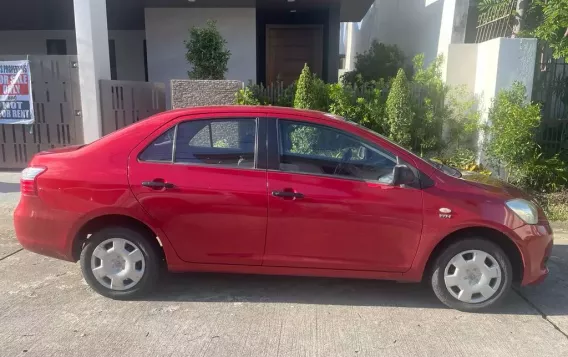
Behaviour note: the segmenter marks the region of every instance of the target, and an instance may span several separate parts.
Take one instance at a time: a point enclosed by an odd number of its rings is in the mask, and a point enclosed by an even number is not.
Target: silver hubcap
[[[447,289],[453,297],[463,302],[470,303],[480,303],[486,301],[496,293],[500,286],[502,274],[501,269],[495,258],[488,253],[478,250],[469,250],[460,253],[454,256],[447,265],[444,272],[444,280]]]
[[[91,267],[93,274],[98,282],[102,285],[113,290],[124,290],[132,288],[142,279],[145,269],[145,262],[144,257],[140,249],[133,243],[127,240],[120,238],[111,238],[100,243],[94,250],[91,257]]]

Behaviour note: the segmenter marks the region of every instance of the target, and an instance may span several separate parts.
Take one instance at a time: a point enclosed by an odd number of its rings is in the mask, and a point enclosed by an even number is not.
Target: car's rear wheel
[[[468,238],[454,243],[449,246],[439,255],[434,264],[431,279],[431,283],[435,294],[445,305],[458,310],[472,312],[481,310],[495,305],[502,301],[511,289],[512,277],[512,267],[509,259],[499,246],[487,240],[480,238]]]
[[[140,296],[152,289],[159,276],[161,268],[161,256],[155,247],[141,234],[134,230],[121,227],[109,227],[93,234],[86,242],[81,253],[80,262],[84,278],[93,289],[104,296],[115,299],[132,299]]]

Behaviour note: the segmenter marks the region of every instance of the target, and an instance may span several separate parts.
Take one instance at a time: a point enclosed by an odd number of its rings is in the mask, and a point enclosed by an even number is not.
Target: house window
[[[109,40],[109,57],[110,63],[111,79],[116,81],[117,77],[117,66],[116,55],[115,40]]]
[[[67,51],[66,40],[62,39],[47,39],[46,42],[46,51],[47,55],[67,55]]]

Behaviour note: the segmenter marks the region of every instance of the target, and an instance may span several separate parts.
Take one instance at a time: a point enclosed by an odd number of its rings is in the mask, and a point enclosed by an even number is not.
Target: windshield
[[[405,151],[410,152],[415,156],[420,159],[424,162],[438,170],[450,176],[458,178],[462,178],[462,173],[457,169],[423,157],[414,153],[407,149],[400,146],[389,139],[378,133],[355,122],[339,116],[331,114],[327,114],[332,118],[342,120],[346,122],[364,130],[392,144]]]
[[[462,173],[457,169],[440,163],[432,160],[430,159],[426,159],[422,158],[424,161],[440,171],[444,172],[446,174],[457,178],[461,178],[462,177]]]

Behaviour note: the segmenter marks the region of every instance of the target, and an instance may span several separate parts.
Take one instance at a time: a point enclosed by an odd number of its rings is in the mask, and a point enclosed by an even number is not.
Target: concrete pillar
[[[440,25],[440,30],[437,55],[442,55],[445,61],[444,66],[447,65],[448,52],[450,44],[463,44],[465,41],[469,7],[469,0],[445,0],[443,3],[441,24]],[[446,80],[445,74],[447,70],[443,70],[443,79]]]
[[[102,133],[102,124],[100,100],[100,92],[99,79],[111,79],[110,66],[106,7],[106,0],[73,0],[78,60],[78,64],[82,113],[82,127],[84,143],[89,143],[101,137]]]
[[[355,54],[356,39],[354,27],[356,24],[352,22],[348,23],[346,27],[345,46],[345,71],[350,71],[354,70],[355,58],[356,52]]]
[[[329,10],[329,16],[328,55],[327,82],[334,83],[338,81],[339,65],[339,56],[340,52],[339,48],[340,34],[340,10],[338,6],[332,6]]]

